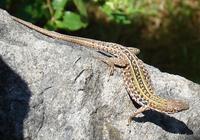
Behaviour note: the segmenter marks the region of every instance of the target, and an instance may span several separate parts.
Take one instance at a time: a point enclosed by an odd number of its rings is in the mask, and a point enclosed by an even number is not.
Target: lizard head
[[[169,100],[168,99],[166,108],[167,112],[172,113],[178,112],[189,109],[189,104],[187,102],[180,100]]]

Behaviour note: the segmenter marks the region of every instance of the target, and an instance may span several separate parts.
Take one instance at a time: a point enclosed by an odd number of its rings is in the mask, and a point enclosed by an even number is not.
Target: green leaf
[[[56,10],[54,14],[54,18],[56,19],[60,19],[61,18],[63,14],[62,10]]]
[[[49,30],[53,30],[52,31],[57,29],[57,27],[56,27],[54,22],[51,20],[50,19],[44,27]]]
[[[62,11],[63,10],[65,6],[68,1],[69,0],[53,0],[52,2],[52,6],[54,10],[57,10]]]
[[[119,24],[130,24],[131,22],[126,15],[124,15],[121,13],[115,13],[113,14],[115,22]]]
[[[65,11],[64,16],[63,18],[65,23],[68,27],[68,29],[73,30],[77,30],[83,27],[86,27],[87,25],[87,23],[83,22],[81,19],[80,15],[77,14],[73,12],[66,12]]]
[[[62,29],[66,29],[67,28],[66,24],[62,21],[58,20],[55,20],[55,23],[58,28]]]
[[[108,15],[111,15],[113,11],[110,6],[106,5],[103,5],[101,8],[102,11]]]
[[[73,1],[81,15],[85,16],[86,18],[87,16],[87,12],[85,2],[84,4],[83,0],[73,0]]]
[[[81,19],[80,15],[77,14],[73,12],[68,11],[66,12],[65,12],[63,17],[63,21],[59,20],[56,20],[55,22],[57,27],[59,28],[72,30],[73,31],[78,30],[87,26],[87,23],[81,20]]]

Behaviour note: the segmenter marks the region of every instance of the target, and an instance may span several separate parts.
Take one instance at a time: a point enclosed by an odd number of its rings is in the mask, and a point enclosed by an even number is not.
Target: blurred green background
[[[137,47],[141,49],[141,54],[138,56],[146,63],[157,67],[162,71],[168,72],[174,74],[178,74],[187,78],[195,82],[200,83],[200,0],[0,0],[0,7],[6,10],[11,14],[42,27],[60,32],[66,34],[91,38],[101,40],[115,42],[127,46]]]

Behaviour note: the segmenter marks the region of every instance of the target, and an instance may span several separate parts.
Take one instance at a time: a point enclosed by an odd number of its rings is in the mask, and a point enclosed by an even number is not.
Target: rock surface
[[[40,34],[17,23],[12,20],[6,11],[0,10],[0,134],[1,140],[18,139],[59,140],[81,140],[79,139],[91,140],[95,139],[100,140],[139,140],[143,139],[150,140],[200,140],[200,86],[184,78],[179,76],[161,72],[156,68],[146,65],[149,71],[157,94],[163,97],[168,98],[184,99],[190,102],[190,109],[186,111],[170,115],[166,115],[155,111],[146,111],[133,121],[131,125],[127,126],[127,118],[136,108],[130,99],[123,85],[121,71],[118,67],[113,76],[109,76],[108,66],[92,57],[102,55],[94,51],[66,42],[53,39]]]

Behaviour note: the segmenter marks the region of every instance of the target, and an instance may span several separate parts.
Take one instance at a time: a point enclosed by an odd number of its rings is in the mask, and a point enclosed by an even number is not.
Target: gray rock
[[[0,135],[1,139],[28,139],[51,140],[77,140],[82,139],[113,140],[130,139],[139,140],[143,139],[152,140],[200,140],[200,86],[184,78],[179,76],[161,72],[157,69],[151,66],[146,65],[150,73],[157,94],[165,98],[182,99],[187,100],[190,104],[190,109],[182,112],[170,115],[166,115],[155,111],[146,111],[133,121],[131,125],[127,126],[127,120],[129,116],[136,108],[130,99],[124,87],[120,69],[116,68],[114,76],[109,76],[108,66],[93,57],[102,56],[98,52],[66,42],[50,38],[36,32],[13,21],[6,11],[0,10]]]

